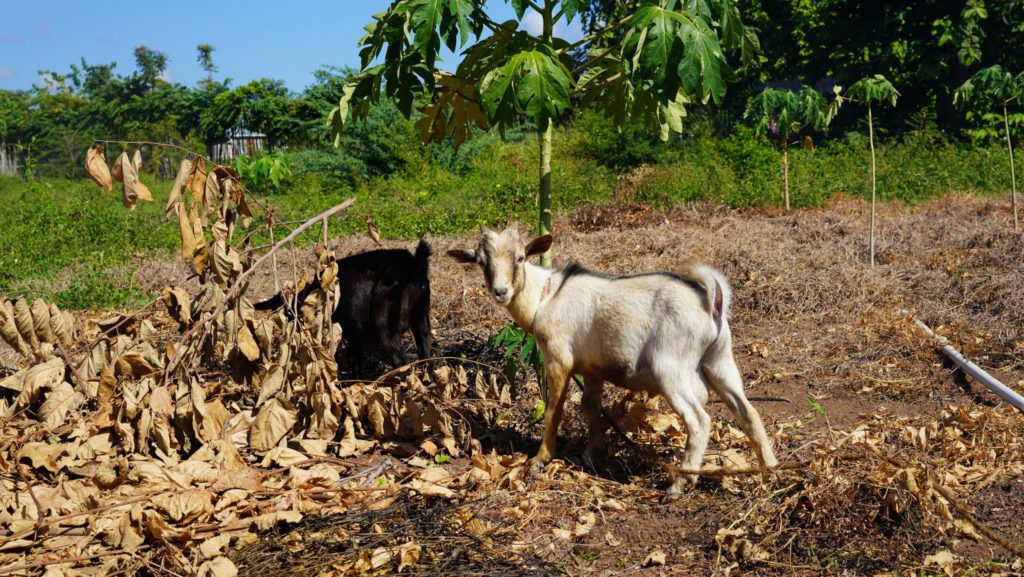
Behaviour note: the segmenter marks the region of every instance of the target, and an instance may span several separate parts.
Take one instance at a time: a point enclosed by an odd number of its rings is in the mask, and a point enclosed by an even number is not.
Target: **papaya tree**
[[[389,97],[408,118],[419,112],[416,124],[423,141],[438,141],[450,136],[457,145],[472,135],[475,129],[504,131],[524,121],[536,126],[539,152],[539,230],[546,235],[551,229],[551,158],[553,125],[572,108],[591,107],[611,117],[620,128],[628,122],[655,122],[666,140],[671,131],[681,131],[686,104],[722,101],[728,79],[735,75],[724,54],[738,53],[743,62],[751,62],[758,47],[754,32],[743,25],[736,3],[730,0],[641,0],[631,12],[572,44],[555,35],[556,25],[573,21],[586,0],[510,0],[516,18],[496,23],[487,12],[484,0],[393,0],[386,10],[375,15],[360,43],[361,71],[348,82],[330,120],[336,143],[347,121],[366,118],[371,105]],[[438,68],[438,54],[443,46],[461,55],[453,72]],[[522,22],[532,11],[542,23],[537,34],[521,29]],[[586,47],[592,48],[581,64],[573,61],[572,54]],[[550,264],[550,253],[544,254],[542,264]]]
[[[766,88],[750,99],[743,117],[753,124],[759,134],[766,134],[782,153],[781,159],[784,205],[786,211],[790,209],[788,148],[793,144],[793,139],[803,130],[808,128],[820,131],[826,130],[842,102],[838,97],[829,101],[819,92],[813,88],[806,86],[799,91],[784,89]],[[839,93],[838,85],[834,92]]]
[[[954,92],[954,101],[959,104],[976,100],[980,100],[1000,108],[1001,112],[1010,164],[1011,202],[1014,233],[1020,232],[1018,216],[1017,197],[1012,140],[1009,117],[1009,108],[1011,104],[1024,98],[1024,72],[1014,75],[998,64],[978,71]]]
[[[870,264],[874,267],[875,261],[876,202],[876,161],[874,140],[872,104],[887,104],[894,107],[900,95],[893,85],[882,75],[876,75],[864,78],[851,85],[844,100],[860,103],[866,106],[869,132],[869,142],[871,157],[871,207],[869,240]]]

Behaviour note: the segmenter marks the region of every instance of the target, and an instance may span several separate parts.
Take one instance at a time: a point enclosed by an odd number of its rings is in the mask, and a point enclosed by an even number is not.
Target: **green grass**
[[[117,190],[108,193],[87,180],[50,179],[33,182],[0,177],[0,295],[42,297],[68,309],[101,309],[133,306],[153,297],[138,288],[132,275],[134,255],[172,257],[179,243],[177,222],[164,219],[162,210],[171,184],[143,176],[155,196],[154,203],[140,202],[134,212],[122,208]],[[535,140],[502,143],[481,139],[472,158],[456,170],[426,154],[410,154],[400,172],[352,184],[316,171],[294,176],[281,192],[263,198],[276,208],[278,222],[303,220],[353,196],[358,200],[347,218],[333,219],[329,227],[332,235],[365,234],[364,214],[371,214],[384,238],[412,239],[422,235],[463,234],[483,224],[498,226],[513,220],[535,226],[537,207],[537,156]],[[661,146],[650,170],[626,189],[624,198],[664,207],[700,199],[710,199],[736,207],[781,205],[779,152],[755,141],[747,130],[724,139],[696,138]],[[953,191],[992,195],[1006,194],[1009,164],[1002,150],[949,144],[925,144],[912,140],[878,147],[878,187],[881,200],[920,201]],[[624,156],[615,146],[632,146],[637,137],[618,145],[606,136],[596,141],[579,130],[560,134],[555,141],[553,210],[561,214],[587,202],[608,202],[620,183],[615,166]],[[813,152],[800,149],[791,150],[791,196],[794,207],[817,207],[838,194],[866,198],[870,194],[869,155],[863,139],[852,138],[846,143],[836,141]],[[299,240],[303,244],[315,242],[319,227]],[[592,141],[615,152],[611,157],[590,145]],[[266,244],[268,236],[255,236],[255,244]]]

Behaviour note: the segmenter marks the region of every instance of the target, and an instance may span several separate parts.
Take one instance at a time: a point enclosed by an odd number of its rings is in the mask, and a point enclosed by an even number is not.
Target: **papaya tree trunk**
[[[1014,232],[1016,233],[1020,232],[1019,226],[1017,202],[1017,194],[1013,151],[1009,125],[1008,122],[1008,111],[1005,101],[1003,105],[1004,117],[1004,124],[1008,151],[1010,164],[1011,182],[1011,202]]]
[[[788,175],[788,138],[783,144],[782,169],[784,192],[784,207],[787,213],[790,209],[789,180]]]
[[[551,202],[551,167],[553,119],[549,118],[544,121],[544,126],[538,127],[539,145],[540,150],[539,161],[539,235],[550,234],[552,225]],[[544,0],[543,5],[539,9],[542,20],[542,37],[549,43],[553,40],[554,16],[555,1],[551,0]],[[547,267],[551,267],[551,249],[541,255],[540,264]]]
[[[538,131],[540,153],[539,158],[539,223],[540,235],[550,234],[552,225],[551,202],[551,161],[552,143],[553,121],[548,119],[545,126]],[[540,262],[542,266],[551,266],[551,249],[541,255]]]
[[[876,161],[874,144],[873,139],[873,120],[871,107],[869,102],[868,107],[869,141],[871,156],[871,170],[872,190],[871,203],[870,226],[869,238],[870,254],[870,265],[873,267],[875,263],[875,242],[876,220]]]

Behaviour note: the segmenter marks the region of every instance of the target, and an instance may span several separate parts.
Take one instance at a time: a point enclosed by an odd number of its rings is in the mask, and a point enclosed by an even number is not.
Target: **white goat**
[[[547,251],[553,241],[550,235],[538,237],[525,246],[514,228],[497,233],[482,227],[479,245],[475,250],[450,250],[447,255],[462,263],[481,265],[493,298],[506,308],[519,326],[533,334],[544,355],[548,389],[544,418],[544,437],[539,451],[531,460],[533,466],[542,466],[554,457],[558,430],[569,380],[576,373],[584,378],[582,407],[589,430],[585,456],[595,462],[601,458],[603,436],[607,427],[602,418],[601,399],[605,380],[629,390],[662,394],[685,423],[688,433],[683,466],[692,472],[700,468],[710,435],[710,418],[704,407],[710,387],[736,416],[764,468],[774,468],[778,463],[758,412],[744,396],[741,377],[733,357],[727,316],[730,292],[723,275],[704,265],[687,265],[680,274],[653,273],[616,277],[590,272],[575,264],[560,271],[536,266],[525,259]],[[696,475],[684,474],[671,485],[668,496],[677,496],[687,484],[696,483]]]

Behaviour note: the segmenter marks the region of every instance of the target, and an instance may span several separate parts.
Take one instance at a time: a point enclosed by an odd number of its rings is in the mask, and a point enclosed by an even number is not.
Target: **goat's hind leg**
[[[702,372],[709,385],[716,393],[735,416],[751,444],[762,466],[769,469],[776,467],[778,463],[770,441],[758,412],[749,402],[743,390],[742,378],[732,353],[730,334],[724,330],[719,341],[706,354],[701,363]]]
[[[661,384],[662,393],[672,407],[683,420],[687,430],[687,440],[683,460],[684,473],[677,477],[665,496],[670,499],[677,497],[689,486],[695,485],[697,481],[696,471],[700,470],[709,439],[711,426],[710,417],[704,407],[706,399],[706,389],[698,373],[692,369],[684,369],[677,375],[664,375]]]

